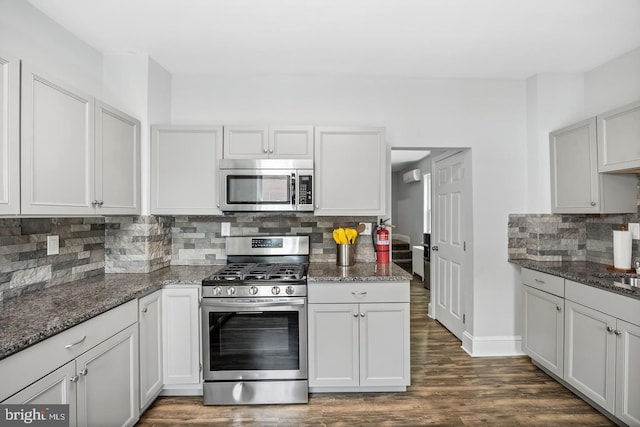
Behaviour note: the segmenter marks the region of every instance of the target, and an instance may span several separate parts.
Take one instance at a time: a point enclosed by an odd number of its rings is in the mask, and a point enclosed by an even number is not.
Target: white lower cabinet
[[[564,299],[525,285],[523,289],[525,314],[524,319],[524,351],[534,360],[559,377],[563,376],[564,342]]]
[[[163,395],[202,395],[201,346],[200,313],[199,307],[200,301],[200,287],[191,287],[183,285],[173,286],[163,288],[162,321],[163,339],[163,366],[164,388]]]
[[[571,301],[566,301],[565,368],[564,380],[609,412],[613,413],[615,400],[615,358],[616,344],[615,335],[607,330],[615,327],[616,318]]]
[[[0,390],[0,398],[9,395],[2,404],[69,404],[70,426],[132,426],[139,418],[138,329],[136,322],[137,301],[131,301],[24,350],[0,362],[0,377],[4,378]],[[31,377],[39,378],[29,383]]]
[[[335,391],[404,391],[410,383],[408,281],[405,295],[403,283],[396,283],[392,285],[362,283],[347,285],[310,285],[309,296],[309,385],[312,392]],[[389,298],[393,291],[378,293],[385,285],[402,291],[394,298]],[[394,299],[401,302],[382,302]]]
[[[140,409],[143,410],[150,405],[162,390],[163,386],[162,345],[162,290],[157,291],[144,297],[139,300],[139,324],[140,358]]]
[[[636,325],[620,320],[617,321],[616,373],[615,415],[620,419],[629,425],[640,426],[640,326]]]

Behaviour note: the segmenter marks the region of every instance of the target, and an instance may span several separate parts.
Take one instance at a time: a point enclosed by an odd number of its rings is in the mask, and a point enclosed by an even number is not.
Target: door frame
[[[464,252],[462,281],[463,285],[460,296],[463,309],[463,336],[473,330],[473,216],[472,169],[471,148],[460,148],[456,149],[450,149],[432,158],[432,173],[436,172],[436,163],[462,152],[464,164],[463,189],[465,196],[465,207],[463,211],[463,241],[467,244]],[[428,306],[428,316],[437,320],[434,303],[437,297],[437,287],[434,282],[438,265],[436,261],[437,253],[432,252],[431,263],[431,272],[430,279],[432,284],[430,299]],[[438,204],[437,197],[433,197],[435,193],[435,181],[432,177],[432,244],[438,240]]]

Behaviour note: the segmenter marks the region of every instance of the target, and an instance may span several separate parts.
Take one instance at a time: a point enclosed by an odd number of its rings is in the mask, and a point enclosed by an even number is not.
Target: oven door
[[[289,211],[296,210],[295,191],[295,170],[254,170],[232,169],[221,171],[222,192],[221,209],[225,211]]]
[[[306,297],[294,298],[245,299],[239,298],[202,298],[203,352],[203,376],[205,381],[220,380],[303,379],[307,379],[307,306]]]

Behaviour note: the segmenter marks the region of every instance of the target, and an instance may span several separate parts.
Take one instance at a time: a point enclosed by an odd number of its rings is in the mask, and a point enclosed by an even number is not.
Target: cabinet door
[[[225,159],[248,159],[267,158],[269,154],[268,131],[268,127],[244,126],[224,126],[224,145],[223,154]]]
[[[201,333],[200,329],[199,294],[199,288],[164,288],[163,293],[163,305],[162,309],[163,321],[162,327],[163,333],[163,375],[165,385],[197,385],[201,383],[200,360],[201,360],[200,341]]]
[[[596,213],[600,211],[600,193],[597,169],[596,124],[595,117],[550,133],[551,180],[552,213]]]
[[[616,400],[615,416],[629,425],[640,425],[640,363],[640,327],[620,320],[618,320],[616,331],[617,338],[616,389]]]
[[[80,377],[77,383],[77,420],[79,426],[129,426],[134,424],[139,417],[138,328],[135,324],[128,327],[80,356],[76,360],[77,373]]]
[[[316,202],[315,215],[381,215],[385,213],[386,187],[386,148],[384,138],[384,130],[380,128],[351,128],[317,127],[315,131],[315,160]]]
[[[606,172],[633,169],[640,169],[640,101],[597,116],[598,126],[598,172]]]
[[[360,385],[359,376],[359,341],[358,337],[359,311],[358,304],[309,304],[309,387],[346,386],[356,386]]]
[[[139,330],[140,352],[140,406],[141,410],[147,407],[158,395],[163,388],[162,366],[162,291],[159,290],[139,300]]]
[[[92,203],[94,194],[94,100],[89,96],[45,77],[23,64],[22,70],[21,127],[21,214],[45,214],[49,215],[70,214],[91,214],[96,212]]]
[[[20,65],[19,60],[0,53],[0,214],[20,214],[20,183],[19,154],[20,148],[19,144],[20,106]]]
[[[565,359],[564,380],[593,401],[611,413],[614,413],[615,385],[615,362],[616,342],[614,333],[616,318],[573,302],[566,299],[565,304]]]
[[[75,361],[71,361],[32,384],[14,395],[3,401],[2,404],[65,404],[69,405],[69,426],[76,426],[76,389],[75,385],[72,381],[76,374],[76,365]]]
[[[360,386],[401,386],[410,384],[409,313],[409,303],[381,303],[379,304],[360,304],[359,308],[360,324]]]
[[[222,127],[170,127],[152,127],[151,163],[151,214],[191,214],[214,215],[221,214],[219,206],[219,160],[222,155]]]
[[[524,351],[533,359],[559,377],[563,377],[564,339],[564,299],[524,285],[524,305],[525,309],[524,320]]]
[[[269,129],[269,158],[296,159],[313,159],[313,140],[314,136],[313,131],[313,126],[271,126]]]
[[[96,152],[95,175],[95,198],[97,202],[97,212],[103,214],[140,214],[140,122],[134,118],[127,115],[101,102],[96,101],[95,118],[95,148]]]

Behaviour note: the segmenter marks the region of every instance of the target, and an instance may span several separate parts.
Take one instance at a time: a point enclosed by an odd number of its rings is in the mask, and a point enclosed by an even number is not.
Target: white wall
[[[508,80],[453,80],[382,78],[355,76],[212,75],[208,76],[177,75],[173,79],[172,102],[172,123],[178,124],[213,123],[219,124],[238,123],[340,125],[366,125],[386,127],[388,145],[394,147],[472,147],[473,153],[474,264],[474,296],[476,300],[472,335],[505,336],[514,335],[514,319],[513,272],[507,261],[507,221],[509,213],[526,211],[527,153],[525,99],[525,82]]]
[[[51,76],[67,83],[71,86],[91,95],[100,95],[102,87],[102,54],[77,38],[42,13],[25,0],[1,0],[0,5],[0,49],[6,54],[19,58]]]
[[[631,51],[585,73],[585,118],[640,100],[640,47]]]

